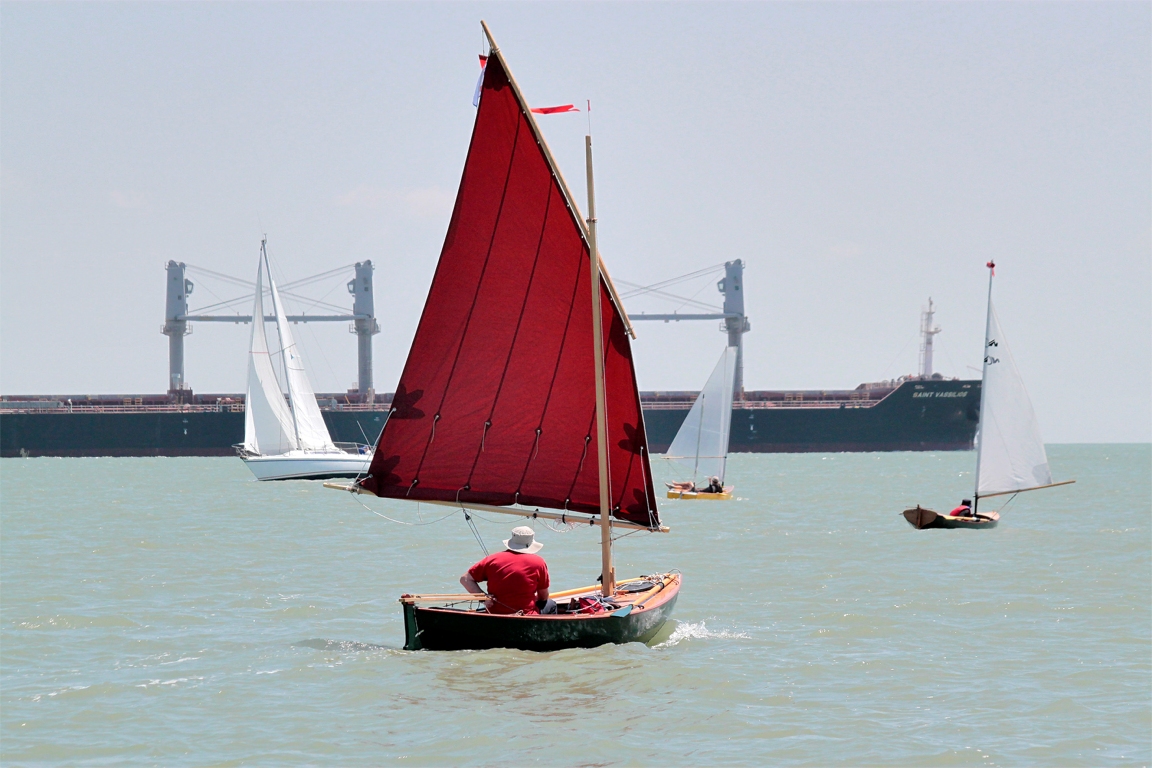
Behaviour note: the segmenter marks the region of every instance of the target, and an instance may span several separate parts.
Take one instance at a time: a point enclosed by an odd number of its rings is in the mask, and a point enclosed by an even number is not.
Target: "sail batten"
[[[568,193],[497,49],[485,68],[473,134],[441,256],[384,431],[363,487],[379,496],[497,505],[519,504],[590,513],[599,511],[592,334],[593,327],[588,240]],[[625,321],[602,269],[600,283],[612,509],[616,517],[647,525],[658,524],[639,399]]]

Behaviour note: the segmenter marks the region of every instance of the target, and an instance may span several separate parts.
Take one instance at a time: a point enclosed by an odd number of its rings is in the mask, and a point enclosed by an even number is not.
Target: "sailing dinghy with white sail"
[[[733,487],[724,485],[729,441],[737,347],[726,347],[703,389],[699,394],[671,444],[665,457],[692,473],[691,481],[666,483],[669,499],[698,500],[731,500]],[[697,489],[713,480],[723,489],[719,492]]]
[[[998,511],[979,512],[979,500],[1069,484],[1076,481],[1053,482],[1046,453],[1033,407],[1002,330],[991,297],[995,263],[987,262],[990,270],[979,423],[977,437],[976,489],[970,511],[956,516],[941,514],[919,506],[904,511],[903,515],[914,528],[959,528],[988,529],[996,526],[1000,518]]]
[[[333,443],[304,368],[302,356],[295,342],[268,265],[265,242],[262,242],[257,274],[245,404],[245,442],[233,447],[258,480],[317,479],[357,477],[366,473],[371,459],[368,446],[349,444],[346,449]],[[275,354],[270,351],[264,322],[263,279],[266,271],[280,349]],[[286,402],[277,377],[274,357],[282,365],[290,402]]]

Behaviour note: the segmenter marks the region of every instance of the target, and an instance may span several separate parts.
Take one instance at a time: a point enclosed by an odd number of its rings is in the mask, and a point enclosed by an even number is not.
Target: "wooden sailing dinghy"
[[[693,474],[691,481],[666,483],[668,498],[687,500],[731,500],[734,486],[724,486],[728,453],[737,347],[726,347],[717,364],[680,427],[665,456]],[[719,493],[696,490],[699,484],[714,477],[718,478],[723,491]]]
[[[590,137],[586,138],[588,219],[584,222],[526,102],[486,24],[491,52],[483,75],[474,130],[449,228],[423,313],[367,476],[347,489],[376,496],[600,527],[602,584],[555,594],[559,615],[494,615],[477,607],[486,595],[402,595],[407,649],[478,649],[499,647],[546,650],[650,640],[670,616],[682,581],[677,571],[616,583],[611,548],[614,531],[663,532],[651,477],[648,448],[629,339],[631,324],[597,252]]]
[[[995,263],[987,262],[990,271],[979,424],[977,435],[976,487],[970,515],[954,517],[918,506],[901,514],[916,529],[935,528],[991,529],[997,526],[1001,516],[996,511],[984,512],[979,511],[979,500],[1069,484],[1076,481],[1053,482],[1037,419],[1001,327],[992,302],[992,285]]]

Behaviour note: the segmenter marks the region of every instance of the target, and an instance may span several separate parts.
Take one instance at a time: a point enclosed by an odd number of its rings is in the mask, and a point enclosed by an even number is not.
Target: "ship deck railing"
[[[752,401],[733,401],[733,410],[755,410],[809,408],[822,408],[826,409],[843,407],[847,409],[856,408],[871,408],[881,403],[880,399],[872,400],[860,399],[856,400],[838,399],[819,399],[794,400]],[[685,401],[670,401],[642,402],[642,409],[648,411],[673,410],[688,410],[695,401],[687,400]]]

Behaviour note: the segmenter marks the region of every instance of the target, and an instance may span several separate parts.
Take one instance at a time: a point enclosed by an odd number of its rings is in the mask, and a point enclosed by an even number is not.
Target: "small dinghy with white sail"
[[[728,453],[737,347],[726,347],[703,389],[698,396],[672,442],[665,457],[692,473],[692,480],[666,483],[668,499],[697,500],[731,500],[734,486],[724,486]]]
[[[266,242],[262,241],[256,282],[245,407],[245,439],[233,448],[258,480],[353,478],[365,474],[371,461],[370,446],[354,444],[336,444],[332,441],[305,370],[302,356],[295,342],[268,264]],[[266,271],[279,347],[276,353],[271,353],[264,327],[263,278]],[[290,402],[286,401],[276,374],[275,356],[282,366]]]
[[[1045,450],[1034,411],[995,312],[991,296],[995,263],[987,262],[990,271],[979,424],[977,436],[976,490],[971,507],[962,506],[950,513],[938,513],[918,505],[901,513],[914,528],[950,528],[989,529],[996,527],[1001,517],[997,511],[983,512],[979,510],[979,500],[1069,484],[1076,481],[1053,482]]]

